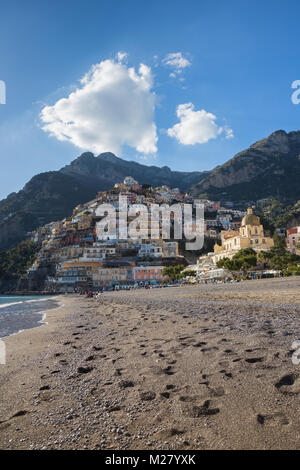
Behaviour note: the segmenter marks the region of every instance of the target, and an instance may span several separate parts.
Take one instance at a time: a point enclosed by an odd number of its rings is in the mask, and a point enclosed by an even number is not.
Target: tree
[[[186,270],[181,273],[181,277],[196,277],[196,273],[197,275],[196,271],[192,270]]]
[[[222,269],[222,267],[231,271],[240,271],[241,269],[246,270],[252,267],[256,267],[257,263],[257,255],[255,251],[251,248],[247,248],[241,250],[234,255],[232,259],[224,258],[217,262],[217,266]]]
[[[300,259],[298,255],[291,253],[286,249],[285,238],[280,236],[275,232],[273,237],[274,245],[269,251],[260,253],[259,257],[264,263],[268,267],[272,269],[280,270],[286,272],[291,269],[295,271],[297,270]]]
[[[178,265],[174,266],[169,266],[164,268],[162,272],[162,273],[164,276],[168,276],[172,281],[179,279],[182,277],[181,274],[184,268],[184,266],[182,265]]]

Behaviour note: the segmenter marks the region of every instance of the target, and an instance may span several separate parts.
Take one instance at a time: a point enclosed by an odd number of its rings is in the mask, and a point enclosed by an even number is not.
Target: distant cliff
[[[287,133],[281,130],[272,133],[269,137],[257,142],[222,165],[216,168],[191,189],[194,196],[202,195],[212,199],[238,202],[255,201],[265,198],[274,197],[280,200],[288,200],[294,204],[300,197],[300,131]]]
[[[60,170],[61,173],[72,177],[85,186],[87,185],[97,191],[110,189],[114,184],[122,182],[126,176],[131,176],[141,184],[149,184],[153,186],[166,185],[173,187],[178,187],[184,191],[188,189],[202,178],[208,174],[208,172],[187,172],[173,171],[168,167],[147,166],[133,161],[127,161],[117,157],[111,153],[104,153],[96,157],[88,151]]]

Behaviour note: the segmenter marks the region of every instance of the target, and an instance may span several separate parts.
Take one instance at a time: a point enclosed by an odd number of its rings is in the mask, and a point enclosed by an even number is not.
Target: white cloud
[[[94,65],[91,69],[81,80],[81,85],[65,98],[59,100],[52,106],[46,106],[42,109],[40,117],[43,124],[42,129],[61,141],[67,141],[82,149],[98,153],[109,151],[119,154],[124,145],[130,146],[145,155],[157,152],[157,137],[156,126],[154,121],[155,95],[152,90],[153,82],[151,68],[141,63],[138,72],[121,62],[128,57],[126,53],[119,52],[116,61],[106,60]]]
[[[182,52],[179,52],[175,53],[171,53],[167,54],[165,58],[162,61],[163,64],[173,69],[173,73],[169,76],[175,78],[176,74],[180,74],[184,68],[191,66],[191,62],[185,57],[183,56]]]
[[[234,134],[232,129],[231,129],[226,126],[225,128],[224,126],[225,138],[228,139],[234,138]]]
[[[122,62],[122,61],[127,59],[128,55],[126,52],[121,52],[120,50],[117,54],[117,58],[118,62]]]
[[[218,135],[225,133],[226,138],[233,138],[233,131],[227,127],[219,127],[216,123],[216,117],[215,115],[204,110],[195,111],[195,106],[191,103],[187,103],[185,104],[180,104],[175,111],[180,122],[167,130],[169,136],[177,139],[181,144],[186,145],[202,144],[208,142],[209,140],[217,138]]]

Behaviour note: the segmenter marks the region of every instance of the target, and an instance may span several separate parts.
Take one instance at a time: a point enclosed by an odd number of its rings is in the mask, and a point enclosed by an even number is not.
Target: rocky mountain
[[[179,187],[182,191],[190,190],[195,197],[203,196],[213,200],[228,201],[241,204],[266,198],[275,198],[290,205],[295,204],[300,198],[300,131],[287,133],[279,130],[241,152],[224,164],[209,172],[186,172],[172,171],[167,167],[147,166],[136,162],[126,161],[109,152],[95,156],[87,151],[59,171],[48,172],[37,175],[30,180],[21,191],[12,194],[0,202],[0,251],[14,246],[26,237],[26,233],[46,223],[69,216],[75,206],[93,199],[98,191],[110,189],[115,183],[119,183],[127,176],[132,176],[142,184],[157,186],[164,184],[173,187]]]
[[[193,196],[205,196],[214,200],[241,202],[256,201],[260,199],[274,197],[280,200],[286,200],[294,203],[300,199],[300,131],[287,133],[281,130],[272,133],[269,137],[257,142],[222,165],[216,168],[192,188]]]
[[[141,183],[146,183],[155,186],[165,184],[185,190],[199,181],[202,177],[206,176],[207,172],[180,172],[172,171],[167,167],[146,166],[135,162],[125,161],[111,153],[106,153],[96,156],[89,152],[83,154],[61,170],[43,173],[36,175],[17,193],[13,193],[0,202],[0,251],[10,248],[26,238],[27,233],[42,225],[71,215],[75,206],[93,199],[99,191],[110,189],[115,183],[122,182],[126,176],[132,176]]]
[[[33,177],[25,186],[22,190],[17,193],[12,193],[5,200],[0,201],[0,251],[13,247],[19,242],[25,239],[28,232],[51,221],[59,220],[72,213],[73,208],[80,203],[92,199],[95,195],[95,191],[86,186],[82,185],[74,178],[57,171],[53,171],[40,174]]]
[[[191,187],[193,184],[198,183],[200,179],[207,175],[208,172],[187,172],[171,171],[169,167],[146,166],[136,162],[123,160],[110,153],[103,153],[96,157],[91,152],[86,152],[59,171],[74,178],[80,183],[88,186],[96,191],[109,189],[116,183],[122,182],[126,176],[131,176],[141,184],[150,184],[154,187],[164,184],[173,187],[178,187],[184,191]]]

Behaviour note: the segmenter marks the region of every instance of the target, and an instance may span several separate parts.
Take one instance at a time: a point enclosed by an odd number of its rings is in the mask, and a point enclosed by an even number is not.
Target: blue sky
[[[183,1],[87,0],[83,1],[71,0],[12,0],[1,4],[0,27],[0,80],[5,81],[7,89],[6,105],[0,104],[0,198],[20,189],[35,173],[59,169],[86,150],[112,150],[124,158],[180,170],[203,170],[215,167],[256,141],[278,129],[299,130],[300,107],[291,103],[292,81],[300,79],[299,60],[299,22],[300,6],[298,1],[214,1],[189,0]],[[79,81],[86,75],[85,84]]]

